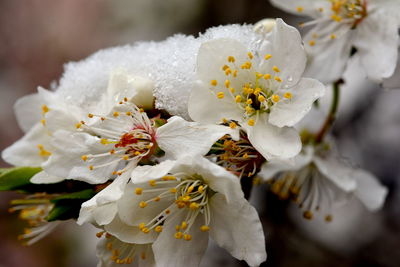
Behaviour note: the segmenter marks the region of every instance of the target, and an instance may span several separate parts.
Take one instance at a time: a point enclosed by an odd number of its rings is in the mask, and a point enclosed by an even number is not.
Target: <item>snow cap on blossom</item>
[[[265,261],[266,257],[263,230],[256,211],[245,199],[238,178],[223,168],[202,157],[186,157],[176,161],[165,161],[157,165],[137,167],[132,174],[134,178],[125,188],[123,195],[118,202],[118,216],[109,224],[104,226],[105,230],[111,234],[126,242],[142,244],[154,238],[153,249],[156,263],[160,266],[197,266],[200,262],[208,244],[209,235],[218,244],[229,251],[236,258],[246,260],[249,265],[256,266]]]
[[[306,57],[299,32],[294,28],[284,23],[281,19],[277,19],[276,24],[271,33],[251,45],[232,38],[223,38],[213,39],[202,44],[197,57],[197,73],[199,81],[193,89],[189,101],[189,114],[193,120],[205,123],[228,123],[232,128],[241,127],[246,130],[250,142],[266,159],[277,158],[289,158],[295,156],[301,150],[301,142],[296,130],[292,127],[304,117],[311,108],[313,102],[323,95],[325,90],[324,86],[318,81],[302,77],[306,62]]]
[[[391,0],[271,0],[271,3],[288,12],[312,17],[314,20],[302,24],[302,26],[313,26],[304,38],[309,59],[306,75],[328,83],[333,82],[339,79],[344,71],[351,54],[352,48],[356,49],[356,56],[360,57],[361,64],[370,79],[377,81],[390,77],[393,73],[396,65],[398,54],[397,50],[399,38],[398,29],[400,25],[400,17],[398,13],[400,2]]]

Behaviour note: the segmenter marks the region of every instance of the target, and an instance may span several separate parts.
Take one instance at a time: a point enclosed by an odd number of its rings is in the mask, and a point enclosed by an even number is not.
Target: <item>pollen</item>
[[[81,128],[82,124],[80,123],[76,123],[75,126],[77,129]]]
[[[304,8],[302,6],[298,6],[296,9],[298,13],[299,11],[299,13],[303,12]]]
[[[186,221],[183,221],[181,224],[181,229],[185,230],[187,227],[188,226]]]
[[[253,55],[251,52],[248,52],[247,54],[249,58],[249,59],[253,59],[254,56]]]
[[[217,86],[218,82],[217,84],[217,80],[211,80],[210,83],[212,86]]]
[[[81,158],[84,162],[85,161],[88,159],[87,155],[82,155]]]
[[[172,193],[176,193],[177,191],[177,189],[175,188],[171,188],[169,191]]]
[[[94,115],[90,113],[87,115],[89,118],[93,118],[94,116]]]
[[[253,103],[252,99],[248,98],[250,99],[247,99],[246,104],[251,105]]]
[[[225,82],[225,87],[228,88],[230,87],[230,82],[231,81],[227,80]]]
[[[228,65],[224,65],[222,68],[223,71],[227,70],[228,68],[229,70],[229,66]]]
[[[228,62],[234,63],[235,62],[235,58],[232,56],[228,56],[228,59],[227,57]]]
[[[264,58],[266,60],[268,60],[273,57],[272,56],[271,54],[266,54]]]
[[[42,105],[42,113],[44,114],[48,112],[49,110],[48,106],[46,105]]]
[[[119,112],[114,112],[113,115],[114,117],[118,117],[119,116]]]
[[[280,77],[276,76],[275,75],[274,80],[278,82],[282,82],[282,79]]]
[[[140,209],[141,208],[145,208],[147,205],[147,203],[143,201],[142,200],[139,204]]]
[[[265,101],[265,97],[263,95],[259,95],[261,96],[258,96],[258,101],[260,102],[264,102]]]
[[[149,229],[145,227],[141,229],[142,232],[146,234],[150,232],[150,229]]]
[[[237,77],[238,70],[234,70],[233,73],[233,77]]]
[[[223,99],[224,97],[224,92],[218,92],[216,95],[218,99]]]
[[[181,239],[183,235],[183,233],[181,232],[176,232],[174,236],[176,239]]]
[[[316,42],[314,40],[310,40],[309,43],[310,46],[314,46]]]
[[[47,120],[43,119],[40,121],[43,126],[45,126],[46,125],[46,121]]]
[[[227,68],[225,71],[225,75],[227,76],[231,74],[232,72],[230,68]]]
[[[335,34],[331,34],[330,37],[332,40],[335,39],[336,39],[336,35]]]
[[[210,230],[210,227],[206,225],[202,225],[200,228],[200,229],[202,232],[206,232]]]
[[[102,144],[105,145],[109,144],[109,141],[107,139],[103,138],[100,140],[101,145]]]
[[[277,66],[273,66],[273,68],[272,69],[276,72],[280,72],[280,70]]]
[[[254,91],[255,96],[256,95],[259,95],[261,92],[262,91],[261,88],[256,88]]]
[[[273,96],[272,94],[272,98],[271,96],[273,102],[276,102],[274,103],[279,102],[280,98],[280,96],[275,94]]]
[[[92,166],[91,164],[89,167],[89,170],[93,170],[94,168],[93,164]]]
[[[229,91],[232,93],[236,92],[235,91],[235,89],[231,87],[230,89],[229,87]]]
[[[309,211],[305,211],[303,214],[303,217],[306,219],[311,220],[313,217],[313,213],[312,212],[308,210]]]
[[[292,94],[290,92],[286,92],[284,95],[284,98],[289,99],[293,98],[292,97]]]
[[[160,226],[156,226],[155,228],[155,232],[159,233],[162,232],[163,229],[162,226],[158,225]]]
[[[124,113],[128,116],[132,116],[132,113],[128,111],[129,112]]]
[[[249,119],[251,120],[248,120],[248,125],[250,126],[254,126],[255,125],[255,121],[253,119]]]
[[[204,186],[199,186],[198,188],[198,192],[201,193],[205,192],[204,191]]]
[[[184,236],[184,240],[189,241],[193,238],[192,237],[190,234],[185,234]]]
[[[126,156],[123,156],[123,160],[129,160],[129,156],[128,155],[124,155]]]
[[[271,75],[269,74],[265,74],[264,77],[265,80],[267,80],[271,78]]]
[[[263,74],[258,72],[256,72],[256,78],[259,79],[263,77]]]
[[[240,103],[242,101],[242,97],[240,95],[236,95],[235,100],[236,103]]]
[[[149,185],[154,187],[155,185],[156,187],[156,181],[154,180],[150,180],[149,183]]]
[[[199,204],[195,203],[197,202],[192,202],[189,206],[190,209],[193,210],[197,210],[199,208]]]
[[[142,194],[143,190],[142,188],[135,188],[135,194],[140,195]]]
[[[238,125],[234,122],[230,122],[229,125],[229,126],[231,129],[235,129],[237,126]]]

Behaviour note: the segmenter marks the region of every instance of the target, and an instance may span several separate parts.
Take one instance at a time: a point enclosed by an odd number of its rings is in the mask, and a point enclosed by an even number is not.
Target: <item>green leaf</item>
[[[69,202],[67,201],[80,200],[87,200],[91,198],[95,195],[95,191],[92,189],[87,189],[82,191],[65,194],[51,200],[54,203],[58,203],[62,201]]]
[[[67,220],[73,218],[75,218],[79,212],[80,208],[81,207],[76,205],[72,206],[60,205],[61,206],[56,206],[50,211],[48,215],[45,219],[50,222],[52,221],[61,220]]]
[[[31,184],[30,180],[34,175],[42,170],[40,167],[14,167],[16,168],[0,169],[0,191],[16,190],[26,185],[27,185]]]

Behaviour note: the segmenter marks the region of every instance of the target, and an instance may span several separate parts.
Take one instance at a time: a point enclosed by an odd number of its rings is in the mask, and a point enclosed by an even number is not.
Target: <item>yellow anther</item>
[[[182,197],[182,199],[185,203],[186,202],[190,201],[191,197],[188,195],[186,195]]]
[[[258,101],[260,102],[264,102],[265,101],[265,97],[263,95],[259,95],[261,96],[258,96]]]
[[[282,79],[278,76],[276,76],[275,75],[274,80],[278,82],[282,82]]]
[[[237,77],[238,70],[234,70],[233,73],[233,77]]]
[[[242,156],[244,159],[248,159],[249,157],[250,156],[246,153]]]
[[[248,62],[246,62],[243,64],[241,66],[242,69],[250,69],[252,67],[252,63],[247,61]]]
[[[81,128],[82,124],[80,123],[76,123],[75,126],[77,129]]]
[[[84,162],[85,161],[88,159],[87,155],[82,155],[81,158]]]
[[[176,232],[174,236],[176,239],[181,239],[183,235],[183,233],[181,232]]]
[[[166,210],[165,211],[165,212],[167,215],[170,214],[171,211],[168,209]]]
[[[322,8],[318,8],[319,13],[320,12],[323,12],[324,10],[324,8],[320,7]]]
[[[309,211],[305,211],[303,214],[303,217],[306,219],[311,220],[313,217],[313,213],[312,212],[308,210]]]
[[[145,111],[143,110],[145,109],[141,108],[140,107],[139,112],[143,113]]]
[[[162,199],[158,196],[152,200],[156,201],[154,202],[157,202],[161,200]]]
[[[93,164],[92,166],[91,164],[89,167],[89,170],[93,170],[94,168]]]
[[[101,144],[105,145],[109,144],[109,143],[108,139],[102,138],[100,141]]]
[[[47,125],[46,124],[46,120],[45,119],[41,119],[41,121],[40,121],[43,126]]]
[[[284,95],[284,98],[291,99],[292,98],[292,94],[290,92],[286,92]]]
[[[136,156],[138,156],[142,154],[138,151],[135,151],[134,154]]]
[[[332,40],[335,39],[336,39],[336,35],[335,34],[331,34],[330,37]]]
[[[333,216],[332,215],[329,215],[325,216],[325,221],[327,222],[331,222],[333,220]]]
[[[132,116],[132,113],[128,111],[129,112],[124,113],[128,116]]]
[[[254,91],[254,93],[256,96],[260,94],[262,90],[260,89],[262,88],[256,88]]]
[[[249,58],[249,59],[253,59],[254,56],[253,55],[251,52],[248,52],[247,54]]]
[[[202,232],[206,232],[210,230],[210,227],[206,225],[202,225],[200,228],[200,229]]]
[[[105,231],[101,231],[101,232],[96,233],[96,237],[99,238],[101,238],[103,236],[104,232]]]
[[[142,200],[139,204],[140,209],[141,208],[145,208],[147,205],[147,203],[143,201]]]
[[[114,148],[113,150],[112,148],[109,152],[110,154],[114,154],[115,152]]]
[[[246,106],[245,109],[247,114],[250,114],[254,112],[254,109],[250,106]]]
[[[210,84],[213,86],[217,86],[218,82],[217,84],[217,80],[211,80]]]
[[[272,101],[276,103],[277,102],[279,102],[280,98],[280,96],[275,94],[274,95],[273,94],[271,98],[272,100]]]
[[[39,150],[38,154],[43,157],[46,157],[51,155],[52,153],[46,150],[42,144],[38,144],[37,146]]]
[[[235,129],[237,126],[238,125],[234,122],[230,122],[229,125],[229,126],[231,129]]]
[[[271,54],[266,54],[264,58],[266,60],[268,60],[273,57],[272,56]]]
[[[253,103],[252,99],[248,98],[250,99],[247,99],[246,104],[251,105]]]
[[[129,156],[128,155],[124,155],[126,156],[123,156],[123,160],[129,160]]]
[[[263,74],[258,72],[256,72],[256,78],[259,79],[263,77]]]
[[[171,181],[176,180],[176,177],[171,175],[165,175],[167,176],[163,176],[162,179],[162,180],[167,181]]]
[[[42,105],[42,113],[44,114],[48,112],[49,110],[48,106],[46,105]]]
[[[342,17],[338,15],[334,14],[331,16],[331,19],[337,22],[341,22],[342,21]]]
[[[187,190],[187,193],[191,193],[194,189],[194,186],[189,186]]]
[[[145,227],[141,229],[142,232],[146,234],[150,232],[150,231],[151,230],[146,227]]]
[[[248,120],[248,125],[250,126],[254,126],[255,125],[255,121],[253,119],[249,119],[251,120]]]
[[[229,61],[227,62],[233,62],[231,63],[235,62],[235,58],[232,56],[228,56],[227,60]]]
[[[175,227],[176,231],[180,231],[180,225],[176,225]]]
[[[198,203],[194,202],[192,202],[189,206],[189,208],[193,210],[197,210],[199,207]]]
[[[139,224],[139,228],[141,231],[144,227],[145,229],[145,223],[141,223]]]
[[[185,230],[187,227],[188,226],[186,221],[182,221],[181,225],[181,229]]]
[[[240,103],[242,101],[242,97],[240,95],[236,95],[235,100],[236,103]]]
[[[310,40],[309,43],[310,46],[314,46],[316,42],[314,40]]]
[[[299,11],[299,13],[303,12],[304,8],[302,6],[298,6],[296,9],[298,13]]]
[[[156,186],[156,180],[150,180],[149,183],[150,186]]]
[[[169,191],[172,193],[176,193],[177,191],[177,189],[175,188],[171,188]]]
[[[280,70],[277,66],[273,66],[273,68],[272,69],[276,72],[280,72]]]
[[[199,186],[197,190],[199,193],[203,193],[204,189],[204,186],[200,185],[202,186]]]
[[[145,260],[146,258],[146,253],[144,252],[142,252],[140,256],[142,260]]]
[[[135,194],[140,195],[142,194],[143,190],[142,188],[135,188]]]
[[[228,68],[229,70],[229,66],[228,65],[224,65],[222,68],[223,71],[227,70]]]
[[[103,121],[107,119],[105,117],[101,117],[102,122]]]
[[[114,112],[113,115],[114,117],[118,117],[119,116],[119,112]]]
[[[184,240],[189,241],[193,238],[192,237],[190,234],[185,234],[184,236]]]
[[[228,88],[230,87],[230,82],[231,81],[227,80],[225,82],[225,87]]]
[[[236,92],[235,91],[235,89],[231,87],[230,89],[229,87],[229,91],[232,93]]]
[[[125,96],[123,100],[125,101],[123,102],[125,102],[129,101],[128,100],[127,96],[126,98]]]
[[[216,95],[218,99],[223,99],[224,97],[224,92],[218,92]]]
[[[90,113],[87,115],[89,118],[93,118],[94,116],[94,115]]]
[[[271,75],[269,74],[265,74],[264,77],[265,80],[267,80],[271,78]]]
[[[254,89],[250,88],[246,88],[245,92],[248,94],[252,94],[254,91]]]
[[[231,69],[229,68],[228,67],[225,71],[225,75],[227,76],[232,73]]]
[[[162,232],[163,229],[162,226],[158,225],[160,226],[156,226],[154,230],[156,230],[154,231],[158,233]]]

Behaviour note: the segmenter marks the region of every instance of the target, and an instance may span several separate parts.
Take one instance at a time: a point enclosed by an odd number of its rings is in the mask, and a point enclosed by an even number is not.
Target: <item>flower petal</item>
[[[314,162],[321,173],[325,176],[332,182],[344,191],[349,192],[355,190],[357,185],[354,177],[353,176],[354,169],[350,167],[346,164],[333,155],[329,154],[324,157],[316,156],[314,158]]]
[[[321,12],[317,10],[319,10],[319,8],[324,8],[322,9],[330,10],[330,6],[331,6],[330,2],[325,0],[270,0],[271,4],[287,12],[298,15],[307,15],[313,17],[317,17],[321,16]]]
[[[279,77],[284,81],[281,84],[289,88],[297,84],[304,72],[306,64],[306,54],[304,49],[299,31],[295,28],[286,24],[282,19],[276,19],[276,25],[273,29],[272,34],[267,37],[271,44],[265,51],[260,51],[262,58],[267,54],[271,54],[273,56],[268,60],[262,60],[262,64],[260,69],[261,73],[269,73],[274,65],[280,69]]]
[[[280,128],[272,125],[267,122],[267,115],[262,113],[256,122],[254,126],[245,125],[248,136],[251,143],[257,150],[260,153],[268,160],[275,158],[280,158],[285,159],[290,158],[296,156],[300,152],[301,148],[301,142],[300,138],[298,134],[294,128],[284,127]]]
[[[215,194],[210,201],[211,218],[210,227],[210,235],[216,242],[220,246],[227,250],[236,258],[240,260],[244,260],[251,266],[258,266],[266,260],[265,240],[262,226],[256,210],[243,198],[234,202],[228,203],[224,196],[220,194]]]
[[[175,161],[170,160],[166,160],[156,165],[149,165],[139,166],[134,169],[131,174],[132,179],[132,183],[136,184],[140,184],[146,182],[147,182],[152,179],[157,179],[162,177],[166,175],[172,168],[175,164]]]
[[[18,99],[14,106],[14,109],[18,124],[21,129],[26,132],[30,129],[37,123],[41,120],[42,116],[42,112],[41,107],[44,104],[42,98],[36,92],[35,94],[31,94]]]
[[[45,150],[47,151],[53,147],[50,144],[50,136],[45,128],[42,124],[38,123],[31,129],[19,140],[9,147],[2,151],[2,157],[4,161],[15,166],[41,166],[41,164],[47,160],[48,155],[41,155],[38,145],[42,145]]]
[[[186,156],[197,155],[205,155],[211,148],[211,147],[218,139],[227,134],[236,135],[238,138],[238,132],[226,126],[212,125],[204,125],[194,122],[188,122],[181,118],[176,116],[170,118],[166,124],[157,129],[157,142],[161,149],[165,151],[166,155],[176,159],[185,154]]]
[[[314,102],[325,94],[325,87],[323,84],[316,80],[308,78],[302,78],[298,84],[291,90],[292,94],[292,98],[289,100],[283,100],[278,102],[271,108],[271,112],[269,116],[269,123],[279,127],[288,126],[290,127],[293,126],[303,118],[311,109]]]
[[[356,36],[354,40],[354,44],[357,49],[357,53],[361,59],[361,63],[366,71],[369,78],[376,81],[380,81],[384,78],[389,78],[393,73],[396,66],[398,54],[398,46],[399,36],[398,32],[399,24],[396,18],[387,14],[384,10],[377,11],[370,14],[359,24],[356,30]]]
[[[59,177],[52,175],[49,174],[44,171],[41,171],[33,176],[30,181],[31,183],[38,184],[51,184],[60,182],[64,180],[64,178]]]
[[[370,173],[362,169],[358,169],[353,172],[353,176],[357,183],[357,188],[355,194],[370,211],[375,211],[379,209],[383,206],[385,199],[388,193],[388,189],[380,183],[376,177]]]
[[[193,238],[190,242],[183,239],[177,239],[174,237],[175,231],[175,225],[179,225],[184,219],[185,213],[180,211],[180,214],[166,220],[163,231],[162,231],[157,239],[153,244],[153,248],[155,259],[157,266],[170,267],[176,267],[199,266],[201,260],[204,254],[208,244],[208,233],[199,231],[203,221],[200,214],[196,219],[189,232]]]
[[[152,243],[157,238],[157,234],[155,231],[151,231],[147,234],[141,231],[139,227],[133,226],[128,225],[121,221],[117,215],[112,222],[104,227],[106,231],[113,235],[123,242],[139,244],[143,244]]]

